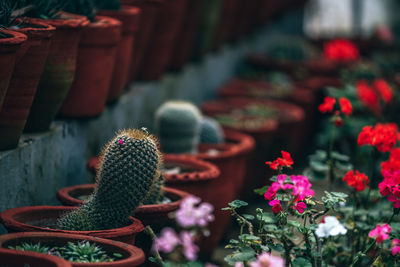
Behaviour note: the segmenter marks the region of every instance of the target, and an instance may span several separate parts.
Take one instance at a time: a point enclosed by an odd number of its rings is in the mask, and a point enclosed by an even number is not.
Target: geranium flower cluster
[[[383,173],[384,178],[382,182],[378,185],[380,192],[381,196],[387,196],[388,201],[393,203],[394,208],[400,208],[400,170],[392,172],[388,171],[387,171]]]
[[[369,183],[369,179],[367,175],[358,171],[351,170],[346,173],[342,180],[346,182],[349,186],[354,188],[357,191],[363,191]]]
[[[320,223],[315,231],[315,233],[318,237],[323,238],[327,238],[331,236],[344,235],[347,233],[347,229],[338,221],[336,217],[332,216],[328,216],[324,217],[321,223]]]
[[[312,186],[307,177],[302,175],[292,175],[289,180],[285,174],[277,175],[277,181],[273,182],[264,194],[264,198],[269,201],[269,205],[272,206],[273,213],[279,213],[282,209],[281,201],[277,197],[277,193],[280,191],[284,191],[285,193],[289,193],[286,191],[291,190],[290,195],[293,196],[291,203],[291,208],[298,211],[301,215],[307,207],[304,201],[307,197],[311,197],[315,194],[311,187]]]
[[[287,167],[291,168],[291,165],[293,165],[293,161],[291,157],[290,153],[289,153],[285,151],[281,151],[282,157],[283,158],[279,157],[275,160],[271,162],[270,161],[266,162],[265,163],[265,164],[270,166],[271,169],[276,170],[280,168],[281,169],[285,167]]]
[[[391,232],[391,228],[390,225],[386,224],[381,224],[383,225],[377,225],[376,228],[375,228],[369,232],[368,236],[371,238],[375,238],[377,243],[380,244],[382,243],[389,238],[389,233]]]
[[[361,146],[368,145],[376,147],[377,150],[381,152],[387,152],[391,150],[396,144],[399,139],[399,135],[397,125],[393,123],[388,123],[384,124],[378,123],[374,126],[364,126],[358,137],[358,145]]]
[[[204,203],[206,202],[200,204],[201,200],[200,198],[193,196],[187,196],[181,203],[180,208],[175,214],[175,218],[177,222],[181,227],[185,228],[196,227],[196,226],[201,227],[207,227],[208,223],[214,220],[213,210],[214,210],[213,206],[209,203]]]
[[[321,113],[330,113],[334,111],[334,117],[333,118],[334,124],[339,127],[343,125],[343,121],[340,115],[343,114],[347,116],[351,115],[353,110],[351,102],[346,98],[343,97],[339,98],[339,108],[341,109],[334,110],[336,102],[336,98],[328,96],[324,98],[324,103],[320,104],[318,108]]]
[[[388,160],[381,163],[381,173],[383,176],[385,172],[391,172],[400,171],[400,148],[393,148],[390,152],[390,156]]]
[[[381,109],[380,101],[386,104],[388,104],[392,102],[394,95],[394,91],[387,82],[383,79],[375,79],[370,85],[367,80],[363,79],[356,82],[356,89],[358,97],[363,104],[368,108],[379,115],[382,111],[382,107]]]
[[[258,256],[256,261],[250,263],[249,267],[284,267],[285,263],[283,259],[279,257],[274,256],[269,253],[265,252],[264,252]],[[237,262],[235,265],[235,267],[245,267],[243,263],[241,262]]]
[[[335,39],[324,44],[324,55],[326,58],[339,63],[346,63],[353,62],[359,59],[360,55],[357,47],[351,42],[347,40],[343,39]]]

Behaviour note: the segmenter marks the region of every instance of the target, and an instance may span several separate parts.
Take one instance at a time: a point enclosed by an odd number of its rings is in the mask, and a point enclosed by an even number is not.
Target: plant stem
[[[366,255],[375,245],[376,244],[376,240],[374,239],[370,245],[362,252],[358,252],[351,265],[349,266],[351,267],[358,266],[356,265],[360,259],[362,255]]]
[[[157,237],[154,232],[152,228],[150,226],[146,226],[145,230],[147,234],[149,234],[152,239],[152,240],[154,243]],[[163,260],[158,250],[154,250],[154,254],[155,258],[160,265],[163,266],[164,264]]]
[[[246,219],[237,213],[235,209],[232,209],[232,213],[235,217],[248,226],[248,230],[251,235],[254,235],[253,228],[253,226],[251,222],[250,222]]]
[[[335,180],[334,171],[334,164],[332,156],[332,152],[333,152],[335,138],[336,130],[336,126],[333,125],[333,128],[331,132],[331,136],[329,145],[327,153],[327,157],[329,168],[329,174],[330,185],[329,187],[331,192],[333,189],[333,185]]]

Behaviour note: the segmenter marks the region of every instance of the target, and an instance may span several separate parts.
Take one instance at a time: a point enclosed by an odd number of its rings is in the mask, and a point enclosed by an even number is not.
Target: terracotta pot
[[[78,45],[82,28],[86,26],[89,22],[86,17],[67,13],[61,11],[59,19],[49,19],[49,20],[35,19],[31,20],[45,23],[57,27],[51,42],[50,48],[45,67],[37,89],[36,95],[31,108],[24,131],[29,132],[35,132],[48,130],[72,84],[74,78]]]
[[[0,70],[0,110],[1,112],[3,102],[8,88],[10,79],[11,79],[15,64],[17,52],[21,47],[21,45],[27,40],[27,36],[21,33],[7,30],[3,29],[3,34],[9,35],[5,38],[0,38],[0,64],[2,67]]]
[[[1,266],[14,267],[24,267],[28,266],[33,267],[72,267],[72,265],[68,262],[59,257],[32,252],[19,251],[0,248],[0,260]],[[2,238],[7,235],[2,235],[0,238]]]
[[[116,253],[120,254],[123,256],[121,260],[105,263],[95,263],[96,267],[126,267],[137,266],[144,262],[145,257],[143,251],[140,249],[131,245],[106,239],[82,235],[78,235],[58,233],[34,232],[26,232],[22,233],[17,233],[2,235],[0,237],[0,246],[7,249],[10,245],[14,247],[26,243],[35,244],[39,243],[42,245],[50,247],[60,247],[64,246],[69,242],[77,243],[78,242],[87,241],[100,247],[109,255]],[[89,267],[95,265],[92,263],[83,263],[71,262],[72,267]],[[35,253],[39,255],[44,255],[46,254]]]
[[[137,219],[130,217],[131,223],[130,225],[123,227],[114,229],[93,231],[74,231],[62,230],[48,227],[38,226],[36,225],[42,221],[46,223],[46,221],[55,221],[66,213],[77,209],[77,207],[55,206],[30,206],[26,207],[13,208],[3,211],[0,215],[1,220],[8,232],[45,232],[54,233],[77,234],[109,239],[130,244],[134,244],[136,235],[144,230],[143,224]]]
[[[240,0],[224,0],[223,2],[221,16],[218,23],[216,30],[215,37],[213,41],[213,49],[215,50],[219,48],[222,44],[230,40],[231,36],[235,23],[236,14],[238,13],[241,6]]]
[[[120,21],[112,18],[100,16],[96,16],[95,21],[86,26],[83,30],[79,46],[76,72],[73,84],[59,112],[60,115],[66,117],[91,117],[99,115],[103,110],[105,106],[110,88],[117,54],[117,50],[121,37],[121,27],[122,25]]]
[[[197,26],[198,26],[201,11],[203,3],[203,0],[187,0],[186,7],[182,24],[182,26],[175,41],[173,52],[169,64],[169,69],[174,70],[180,70],[189,58],[191,54],[195,36]]]
[[[139,206],[135,211],[133,215],[141,221],[145,225],[165,224],[165,222],[169,220],[168,218],[168,214],[177,210],[178,209],[183,198],[185,198],[188,194],[185,192],[171,188],[166,187],[164,190],[166,196],[172,200],[172,202],[165,204],[143,205]],[[79,206],[85,203],[77,197],[82,196],[86,196],[92,194],[95,188],[95,184],[85,184],[83,185],[79,185],[61,188],[57,193],[57,197],[63,205],[72,206]]]
[[[42,75],[48,53],[49,53],[50,42],[55,30],[53,26],[27,18],[26,20],[18,19],[15,23],[20,23],[24,21],[20,29],[15,29],[15,31],[25,34],[28,38],[24,44],[24,48],[19,50],[17,54],[17,59],[7,92],[4,99],[3,106],[0,112],[0,150],[11,149],[17,147],[21,136],[33,101],[35,96],[38,84]]]
[[[141,10],[139,27],[136,36],[136,41],[134,42],[129,75],[129,81],[132,82],[136,78],[139,67],[143,64],[144,56],[148,48],[148,44],[151,40],[154,29],[155,22],[164,1],[165,0],[121,0],[121,3],[128,6],[138,7]]]
[[[166,0],[161,7],[160,11],[156,19],[151,40],[151,41],[147,43],[148,48],[146,50],[143,60],[138,68],[138,79],[145,80],[158,80],[164,73],[170,61],[178,35],[181,29],[187,2],[188,0]]]
[[[96,14],[103,16],[111,17],[121,21],[122,23],[122,32],[121,39],[117,48],[116,62],[115,63],[111,84],[107,99],[108,102],[113,102],[122,94],[123,90],[128,83],[129,79],[128,78],[130,70],[131,64],[131,60],[133,53],[134,44],[136,37],[136,33],[138,29],[140,21],[140,9],[135,7],[123,6],[121,10],[99,10]]]

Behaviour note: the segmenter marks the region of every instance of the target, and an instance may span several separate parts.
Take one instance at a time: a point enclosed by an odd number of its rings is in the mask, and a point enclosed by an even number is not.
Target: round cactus
[[[182,154],[195,153],[197,150],[197,146],[199,143],[200,128],[201,120],[201,114],[197,107],[188,102],[178,101],[171,101],[163,104],[157,111],[155,117],[156,128],[159,136],[163,152],[174,154]]]
[[[222,128],[218,122],[214,119],[209,117],[203,117],[201,124],[200,139],[200,143],[213,144],[220,144],[224,142],[224,137]]]
[[[149,191],[146,197],[142,203],[144,205],[149,205],[159,203],[162,201],[164,196],[163,191],[164,183],[165,181],[163,175],[161,174],[158,179],[154,182]]]
[[[97,185],[95,191],[87,203],[86,203],[77,210],[67,214],[58,221],[59,229],[82,231],[100,230],[117,228],[129,224],[129,217],[136,208],[144,201],[154,183],[159,181],[160,174],[161,156],[158,150],[155,138],[147,133],[139,130],[127,130],[120,133],[106,145],[103,153],[102,160],[97,176]]]

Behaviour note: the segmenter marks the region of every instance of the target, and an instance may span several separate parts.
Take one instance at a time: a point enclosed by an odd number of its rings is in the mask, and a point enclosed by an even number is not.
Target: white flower
[[[347,229],[338,221],[336,217],[332,216],[328,216],[324,218],[324,223],[320,223],[317,228],[315,232],[317,236],[321,238],[325,238],[331,236],[336,236],[340,234],[343,235],[347,233]]]

